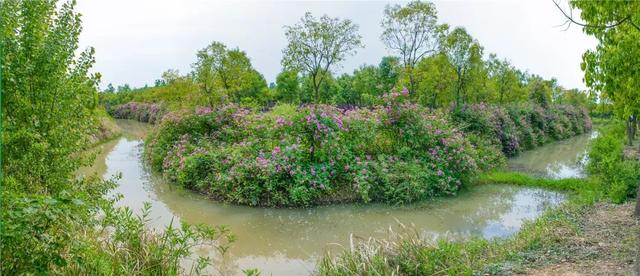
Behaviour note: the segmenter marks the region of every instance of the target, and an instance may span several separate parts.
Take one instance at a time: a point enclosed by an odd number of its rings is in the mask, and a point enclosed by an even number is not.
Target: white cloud
[[[109,83],[119,84],[128,83],[136,87],[151,83],[166,69],[175,68],[186,74],[195,59],[195,52],[212,41],[220,41],[231,47],[238,47],[247,52],[257,70],[264,74],[267,81],[273,81],[280,70],[281,51],[286,43],[282,26],[294,24],[307,10],[318,16],[326,13],[335,17],[348,18],[358,24],[366,47],[345,62],[342,71],[350,72],[362,64],[377,64],[382,57],[389,54],[378,38],[381,32],[379,24],[386,2],[365,2],[359,1],[343,2],[206,1],[113,0],[107,1],[79,0],[78,9],[83,15],[84,29],[81,38],[81,45],[95,47],[97,61],[95,69],[103,75],[102,87]],[[580,28],[575,25],[566,31],[555,26],[565,22],[552,1],[541,1],[436,1],[440,22],[455,26],[463,26],[484,45],[486,53],[497,53],[499,57],[509,59],[516,67],[541,75],[546,78],[556,77],[562,86],[584,88],[580,67],[581,55],[587,49],[595,47],[595,40],[583,34]]]

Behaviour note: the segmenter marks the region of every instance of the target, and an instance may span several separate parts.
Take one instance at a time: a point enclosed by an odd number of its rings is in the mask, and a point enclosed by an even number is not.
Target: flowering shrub
[[[129,119],[147,123],[153,123],[159,122],[166,112],[163,106],[159,104],[142,103],[132,102],[128,103],[114,106],[109,106],[107,109],[108,113],[113,117],[117,119]]]
[[[586,110],[577,108],[573,106],[556,105],[544,109],[536,105],[520,106],[510,106],[506,107],[482,104],[466,105],[459,109],[453,110],[452,115],[454,121],[463,128],[465,132],[474,133],[481,135],[493,144],[498,145],[506,156],[513,156],[524,150],[530,149],[550,141],[568,138],[585,132],[591,129],[591,121]]]
[[[169,113],[154,133],[148,138],[145,151],[154,168],[161,170],[169,180],[189,188],[203,192],[221,200],[240,204],[268,206],[303,206],[340,201],[379,201],[393,203],[405,203],[441,195],[455,194],[478,169],[476,150],[463,135],[449,123],[444,114],[430,111],[420,106],[403,103],[404,93],[389,94],[387,104],[373,109],[358,108],[345,110],[330,106],[295,107],[281,104],[268,112],[255,112],[233,105],[189,113],[177,114]]]
[[[504,166],[505,156],[511,156],[551,140],[560,139],[584,132],[591,127],[589,117],[584,111],[568,106],[554,106],[544,109],[534,106],[518,106],[500,107],[481,104],[465,106],[449,115],[441,111],[435,111],[407,102],[408,90],[383,95],[384,104],[376,107],[344,109],[323,105],[301,107],[278,105],[268,112],[259,112],[231,104],[214,108],[202,107],[192,111],[167,113],[154,133],[147,138],[145,152],[153,167],[163,172],[169,180],[185,187],[203,192],[222,201],[255,206],[304,206],[340,201],[377,201],[398,204],[445,195],[453,195],[478,171]]]

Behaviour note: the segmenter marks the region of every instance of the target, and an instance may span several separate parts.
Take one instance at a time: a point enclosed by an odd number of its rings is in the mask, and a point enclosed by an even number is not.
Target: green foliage
[[[197,84],[189,78],[182,77],[171,82],[161,86],[135,89],[128,92],[106,93],[99,93],[101,103],[105,106],[107,110],[112,110],[118,108],[118,106],[132,102],[147,104],[158,104],[163,106],[168,110],[172,111],[191,108],[198,106],[203,106],[208,104],[208,98],[203,94],[199,92]]]
[[[2,207],[0,211],[0,275],[45,275],[52,274],[75,275],[130,275],[182,274],[182,270],[178,265],[189,253],[188,249],[203,242],[220,241],[224,250],[227,230],[213,230],[204,227],[183,225],[181,229],[168,228],[161,234],[155,234],[144,227],[148,219],[132,216],[130,211],[113,208],[114,199],[107,196],[116,183],[91,176],[79,178],[76,173],[79,167],[91,161],[86,151],[107,130],[98,125],[106,114],[96,106],[98,101],[97,86],[99,74],[89,73],[93,64],[93,48],[78,52],[78,39],[81,28],[80,15],[74,11],[75,2],[5,0],[0,6],[0,40],[3,52],[2,96]],[[206,263],[201,260],[199,268]]]
[[[277,75],[276,82],[277,99],[283,102],[292,103],[300,103],[301,99],[301,92],[299,76],[297,71],[284,71]]]
[[[313,103],[320,103],[320,89],[333,68],[342,61],[349,55],[355,54],[356,50],[362,46],[361,37],[358,33],[358,26],[354,24],[349,20],[342,20],[325,15],[317,19],[308,11],[300,22],[292,26],[285,26],[285,35],[288,41],[288,45],[283,51],[282,66],[288,70],[293,70],[301,72],[307,76],[311,81],[313,90],[312,99]]]
[[[226,106],[193,114],[170,114],[165,118],[155,134],[151,135],[146,142],[145,152],[154,168],[162,170],[169,179],[183,186],[205,192],[223,200],[241,204],[275,206],[303,206],[341,200],[381,201],[393,203],[404,203],[441,195],[454,195],[476,171],[476,151],[461,134],[451,126],[441,113],[434,113],[418,106],[397,102],[403,95],[394,91],[386,97],[391,101],[385,108],[343,110],[328,106],[318,106],[295,108],[287,105],[277,106],[270,112],[260,113],[233,106]]]
[[[406,4],[406,6],[394,5],[387,5],[384,12],[384,16],[381,22],[381,26],[384,30],[380,38],[387,48],[398,53],[404,70],[409,80],[409,90],[411,93],[415,92],[417,79],[414,73],[414,68],[422,58],[436,54],[439,50],[441,44],[443,33],[447,27],[446,25],[439,25],[437,21],[437,11],[434,4],[430,2],[413,1]]]
[[[455,102],[458,107],[468,101],[470,84],[472,84],[474,77],[477,77],[477,70],[482,70],[482,55],[483,49],[476,40],[471,37],[464,28],[457,27],[446,36],[446,53],[450,62],[453,66],[456,74],[456,84],[454,90]]]
[[[101,224],[110,228],[105,237],[94,236],[89,238],[93,243],[84,244],[80,247],[82,254],[76,258],[64,272],[68,274],[131,275],[181,275],[186,273],[182,262],[191,255],[195,247],[206,247],[216,250],[221,254],[225,254],[235,239],[226,227],[212,227],[204,225],[196,225],[182,224],[178,227],[170,224],[160,231],[150,229],[150,204],[145,204],[140,215],[134,215],[130,209],[126,208],[106,209],[105,217]],[[204,257],[198,257],[192,265],[189,274],[201,274],[210,262]],[[106,234],[98,232],[92,234],[97,235]]]
[[[417,103],[434,108],[446,107],[455,100],[451,97],[456,81],[456,75],[455,70],[445,54],[439,54],[434,56],[422,59],[417,65],[414,71],[416,76],[416,85],[413,96]]]
[[[462,127],[464,131],[477,134],[487,141],[500,147],[506,156],[513,156],[524,150],[530,149],[550,141],[563,139],[584,133],[592,128],[591,120],[585,109],[578,108],[571,106],[550,106],[545,109],[536,105],[512,105],[504,106],[478,104],[463,106],[452,111],[452,117],[455,122]]]
[[[73,12],[73,3],[65,3],[57,11],[55,5],[49,2],[29,1],[11,1],[3,1],[0,11],[0,16],[3,20],[0,33],[4,49],[4,57],[2,83],[3,91],[2,104],[3,110],[2,159],[4,178],[4,186],[9,189],[18,188],[25,191],[55,194],[70,188],[69,176],[84,160],[73,153],[88,146],[88,137],[95,132],[96,126],[93,113],[97,103],[96,84],[99,79],[99,74],[90,74],[89,71],[94,61],[92,48],[77,52],[78,46],[77,37],[81,28],[79,16]]]
[[[624,159],[624,126],[618,121],[600,131],[599,136],[593,141],[591,149],[589,153],[589,161],[587,168],[588,172],[595,177],[599,178],[603,184],[605,192],[613,202],[620,203],[634,196],[637,186],[640,181],[640,163],[636,161]]]
[[[256,71],[252,66],[250,61],[245,52],[235,49],[229,49],[223,44],[219,42],[214,42],[197,53],[197,62],[193,65],[194,71],[195,79],[204,95],[206,95],[210,106],[223,102],[231,101],[238,102],[245,97],[252,97],[256,98],[267,89],[266,82],[261,74]]]
[[[624,119],[637,118],[640,114],[640,94],[637,88],[640,84],[640,76],[636,65],[640,60],[640,29],[637,24],[640,20],[638,10],[640,6],[638,2],[594,1],[584,1],[574,0],[570,2],[572,7],[580,9],[580,16],[587,25],[584,29],[585,33],[594,36],[599,42],[595,50],[588,50],[583,56],[582,68],[585,73],[585,81],[589,87],[596,91],[602,92],[612,102],[615,114]],[[629,127],[627,131],[630,135],[629,142],[631,144],[632,137],[631,133],[635,132],[634,128]]]

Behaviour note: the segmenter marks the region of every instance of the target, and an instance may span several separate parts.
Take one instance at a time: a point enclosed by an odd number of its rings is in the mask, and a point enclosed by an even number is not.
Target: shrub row
[[[113,117],[117,119],[127,119],[139,121],[141,122],[154,124],[160,121],[166,113],[165,109],[162,104],[148,103],[144,103],[131,102],[123,104],[112,106],[107,106],[107,112]]]
[[[501,106],[481,104],[475,104],[452,110],[452,119],[466,132],[476,133],[501,148],[503,153],[507,156],[516,156],[520,151],[531,149],[551,141],[563,139],[584,133],[591,129],[591,120],[586,110],[566,105],[557,105],[545,108],[535,105],[519,105]]]
[[[146,145],[146,153],[154,168],[160,169],[170,180],[228,202],[251,205],[282,206],[303,206],[338,201],[382,201],[392,203],[405,203],[441,195],[454,195],[476,171],[488,164],[477,164],[475,160],[488,160],[477,155],[483,152],[475,149],[462,133],[451,125],[444,114],[415,105],[399,103],[371,109],[340,109],[329,106],[294,107],[289,105],[278,105],[268,112],[255,112],[230,105],[214,109],[200,109],[192,113],[168,113],[155,133],[149,136]]]
[[[191,189],[197,190],[224,201],[255,206],[306,206],[338,201],[377,201],[399,204],[445,195],[453,195],[479,171],[484,171],[505,165],[505,157],[550,141],[573,136],[591,128],[589,117],[584,111],[566,106],[558,106],[546,109],[530,106],[508,108],[482,105],[470,105],[450,113],[432,110],[413,104],[403,103],[403,94],[392,93],[385,96],[386,105],[372,108],[340,109],[329,105],[298,107],[280,104],[267,112],[258,112],[232,105],[215,108],[198,108],[194,111],[168,113],[155,132],[147,138],[145,152],[153,168],[162,171],[169,180]]]

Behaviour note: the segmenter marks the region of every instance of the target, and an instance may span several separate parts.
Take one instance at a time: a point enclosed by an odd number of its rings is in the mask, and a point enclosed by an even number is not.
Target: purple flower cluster
[[[165,114],[166,112],[162,105],[154,103],[144,103],[131,102],[121,105],[111,106],[107,108],[107,112],[113,117],[119,119],[129,119],[152,124],[159,122]]]

